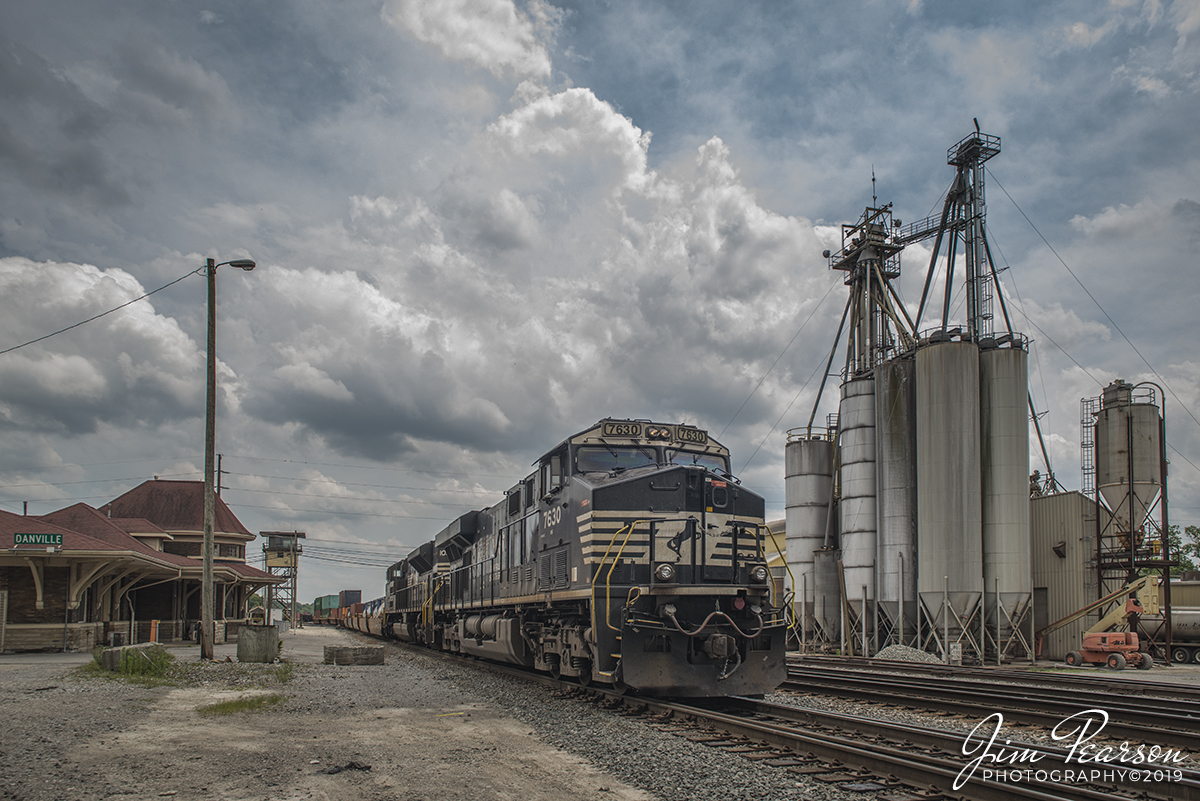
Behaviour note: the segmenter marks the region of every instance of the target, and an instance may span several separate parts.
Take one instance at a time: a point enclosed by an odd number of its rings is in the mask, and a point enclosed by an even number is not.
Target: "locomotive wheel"
[[[1192,657],[1192,661],[1196,663],[1200,664],[1200,648],[1198,648],[1193,651]]]
[[[1082,657],[1080,653],[1073,651],[1066,653],[1065,663],[1070,666],[1079,666],[1082,662]]]
[[[628,692],[629,688],[625,683],[619,670],[615,677],[614,683],[611,685],[611,690],[618,695],[624,696]]]
[[[586,662],[581,670],[580,674],[578,677],[578,683],[583,687],[588,687],[592,682],[592,667],[590,662]]]
[[[1149,653],[1143,653],[1141,661],[1136,666],[1138,670],[1148,670],[1152,668],[1154,664],[1152,657]]]
[[[1126,660],[1122,653],[1112,653],[1107,658],[1106,663],[1109,668],[1113,670],[1123,670],[1126,666]]]
[[[1172,661],[1176,663],[1186,663],[1191,661],[1191,654],[1187,648],[1176,646],[1172,648],[1171,655]]]

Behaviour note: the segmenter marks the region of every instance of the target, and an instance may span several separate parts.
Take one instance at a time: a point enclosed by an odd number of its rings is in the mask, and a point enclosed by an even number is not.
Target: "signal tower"
[[[307,537],[304,532],[285,532],[271,531],[259,533],[265,540],[263,547],[266,571],[275,576],[283,576],[287,578],[286,582],[277,586],[270,585],[266,589],[266,623],[270,625],[276,600],[282,609],[284,618],[293,626],[300,626],[296,607],[299,558],[302,552],[302,547],[298,541]]]

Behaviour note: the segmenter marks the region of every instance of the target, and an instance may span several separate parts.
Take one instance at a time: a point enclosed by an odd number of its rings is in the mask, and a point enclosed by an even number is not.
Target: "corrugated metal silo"
[[[838,565],[841,558],[841,550],[830,546],[814,552],[814,589],[813,598],[814,620],[820,629],[819,638],[827,645],[833,645],[839,642],[841,634],[841,598]]]
[[[813,430],[798,429],[789,433],[785,453],[786,541],[786,558],[796,585],[793,589],[797,599],[798,620],[803,621],[805,635],[813,632],[813,599],[816,586],[813,562],[814,552],[825,545],[830,503],[832,499],[833,464],[833,444],[830,433],[823,429]]]
[[[1100,409],[1096,419],[1096,486],[1105,503],[1113,513],[1119,532],[1139,531],[1161,490],[1160,469],[1160,420],[1158,407],[1155,403],[1136,402],[1133,396],[1133,386],[1118,379],[1103,390]]]
[[[944,633],[950,643],[963,643],[964,650],[978,647],[978,609],[983,588],[981,519],[979,349],[971,342],[947,341],[923,346],[916,353],[918,517],[918,592],[922,613],[922,648],[942,642]]]
[[[1028,653],[1028,614],[1032,598],[1031,537],[1030,530],[1027,354],[1018,338],[1010,347],[984,349],[979,353],[980,373],[981,466],[983,570],[987,649],[1000,657]]]
[[[917,489],[916,456],[916,365],[912,358],[891,360],[877,366],[875,373],[877,421],[877,473],[878,540],[877,585],[881,615],[886,615],[887,621],[880,621],[880,646],[895,642],[910,643],[916,630],[917,612]],[[898,625],[902,614],[904,621],[903,630]],[[883,635],[885,629],[890,630],[886,640]]]
[[[861,621],[866,621],[866,638],[872,637],[870,604],[875,600],[875,569],[877,520],[876,507],[875,383],[873,378],[860,378],[843,383],[841,390],[841,402],[839,410],[841,551],[847,600]],[[861,643],[864,631],[860,622],[854,642]],[[864,594],[868,605],[868,610],[862,610]]]

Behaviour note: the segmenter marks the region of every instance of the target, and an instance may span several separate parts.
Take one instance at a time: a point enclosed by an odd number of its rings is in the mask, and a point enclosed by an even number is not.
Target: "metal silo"
[[[819,630],[814,640],[816,645],[831,647],[839,643],[841,635],[841,599],[839,569],[838,565],[841,559],[841,550],[831,546],[817,550],[814,554],[813,616],[815,625]]]
[[[979,355],[980,373],[981,467],[983,569],[987,650],[999,658],[1030,652],[1031,644],[1028,640],[1028,618],[1032,596],[1031,537],[1030,528],[1027,357],[1023,342],[1018,337],[1008,342],[1009,347],[994,347],[981,350]]]
[[[878,555],[876,575],[881,618],[879,625],[881,646],[894,642],[906,644],[912,641],[917,622],[917,485],[916,462],[916,363],[911,357],[880,363],[875,372],[877,427],[877,467]],[[898,625],[902,617],[904,621],[903,629]]]
[[[798,620],[803,626],[805,644],[813,634],[813,601],[816,585],[813,561],[815,552],[826,544],[829,510],[832,497],[833,467],[833,449],[832,434],[824,429],[797,429],[789,431],[785,454],[786,540],[786,558],[796,585],[792,588],[796,592]]]
[[[858,378],[842,384],[839,414],[841,547],[845,590],[850,607],[858,618],[854,634],[847,630],[846,637],[855,641],[855,651],[861,650],[864,639],[869,641],[873,635],[871,605],[875,598],[876,501],[875,383],[873,378]]]
[[[918,557],[918,590],[921,617],[920,648],[940,650],[944,658],[951,645],[960,644],[964,650],[979,654],[980,602],[983,588],[981,514],[979,350],[972,342],[942,341],[919,348],[916,355],[917,399]]]
[[[1160,419],[1158,405],[1144,397],[1134,397],[1134,386],[1118,379],[1103,389],[1100,409],[1096,417],[1096,488],[1113,515],[1118,531],[1125,535],[1141,530],[1161,490],[1160,457]]]

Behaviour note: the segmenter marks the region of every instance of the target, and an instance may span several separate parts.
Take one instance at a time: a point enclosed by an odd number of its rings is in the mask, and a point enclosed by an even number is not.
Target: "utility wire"
[[[997,179],[992,171],[988,169],[988,174],[1046,245],[1053,254],[1122,337],[1186,413],[1200,426],[1200,421],[1181,400],[1165,380],[1143,355],[1087,288],[1065,261]]]
[[[6,354],[24,347],[37,343],[86,324],[138,302],[208,268],[202,267],[188,273],[165,285],[119,306],[54,332],[15,346],[0,351],[0,355]]]
[[[763,438],[740,470],[739,475],[745,471],[767,440],[778,426],[782,419],[787,414],[811,381],[818,371],[822,369],[822,363],[820,361],[801,387],[773,425],[767,435]]]
[[[524,474],[465,474],[460,472],[428,471],[382,465],[359,465],[340,463],[313,462],[304,460],[280,459],[227,454],[225,458],[233,458],[249,460],[330,467],[339,467],[355,469],[386,470],[390,471],[423,474],[452,476],[475,475],[488,477],[509,478],[524,478]]]
[[[2,487],[7,490],[31,487],[80,485],[84,484],[113,483],[128,481],[143,480],[144,476],[136,476],[132,477],[97,479],[83,481],[57,482],[44,482],[28,484],[7,484]],[[190,471],[186,473],[164,473],[154,474],[159,478],[173,478],[186,475],[194,475],[197,471]]]
[[[774,361],[768,370],[759,380],[753,389],[717,437],[719,440],[744,408],[792,345],[840,281],[836,279],[819,302]]]
[[[250,489],[235,487],[223,487],[223,491],[236,492],[247,492],[281,496],[295,496],[313,498],[324,498],[338,501],[379,503],[416,504],[441,507],[458,508],[472,505],[464,503],[442,503],[420,500],[406,500],[383,498],[349,497],[345,496],[308,492],[290,492],[278,490],[262,489]]]
[[[235,505],[239,508],[266,509],[277,513],[283,512],[294,513],[307,513],[319,515],[369,517],[399,520],[423,520],[446,521],[445,516],[425,516],[379,513],[375,513],[305,509],[290,507],[267,506],[239,503]]]
[[[104,466],[152,462],[160,462],[181,461],[203,458],[203,455],[193,455],[191,456],[169,457],[159,457],[96,463],[65,464],[6,468],[0,468],[0,473],[7,472],[45,471],[59,469],[72,469],[77,467]]]
[[[356,482],[345,482],[326,477],[313,478],[278,476],[255,474],[230,471],[222,471],[227,475],[243,476],[255,478],[302,482],[334,484],[338,486],[348,486],[386,489],[471,494],[477,495],[483,493],[499,495],[504,490],[443,489],[428,487],[417,487],[375,484]],[[233,486],[229,489],[238,489]]]

